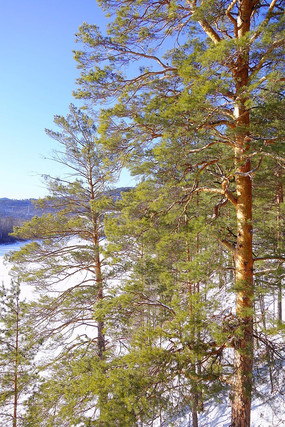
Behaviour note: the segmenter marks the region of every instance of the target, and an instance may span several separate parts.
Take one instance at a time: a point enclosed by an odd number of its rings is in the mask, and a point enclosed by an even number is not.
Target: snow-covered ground
[[[0,244],[0,284],[3,284],[2,283],[7,287],[8,287],[10,282],[11,282],[11,277],[9,274],[10,268],[11,270],[11,265],[4,259],[5,255],[12,251],[14,251],[19,250],[22,246],[26,244],[26,242],[15,242],[17,243],[4,244]],[[31,300],[33,293],[31,286],[25,285],[23,289],[21,287],[21,299],[30,300]]]
[[[16,242],[18,243],[4,244],[0,244],[0,283],[4,283],[7,286],[11,279],[9,275],[9,267],[7,263],[4,260],[5,255],[11,251],[17,250],[21,248],[24,244],[24,242]]]
[[[251,414],[251,427],[285,427],[285,395],[281,395],[280,393],[271,395],[270,390],[268,393],[268,399],[266,403],[260,399],[253,399]],[[205,410],[202,414],[199,415],[199,427],[230,427],[231,419],[231,413],[230,402],[226,399],[220,404],[214,403],[206,405]],[[191,414],[187,414],[186,416],[177,420],[172,426],[179,427],[192,427]]]

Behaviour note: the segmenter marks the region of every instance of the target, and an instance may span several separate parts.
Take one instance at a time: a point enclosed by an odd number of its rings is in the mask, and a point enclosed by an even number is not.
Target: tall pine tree
[[[107,12],[115,12],[115,17],[109,27],[107,37],[103,36],[95,26],[84,24],[80,29],[78,38],[83,44],[83,49],[75,54],[82,70],[77,96],[96,102],[116,101],[115,107],[106,109],[102,118],[101,130],[110,149],[122,152],[130,159],[134,172],[159,179],[166,169],[171,170],[171,164],[159,167],[159,160],[164,156],[174,162],[179,150],[181,174],[188,177],[188,185],[180,188],[176,197],[187,207],[198,192],[214,195],[213,208],[217,214],[225,204],[231,205],[236,224],[234,231],[229,230],[235,241],[222,237],[221,242],[233,254],[235,266],[235,330],[232,342],[235,353],[231,398],[232,402],[232,426],[249,426],[252,388],[254,299],[253,263],[252,184],[255,171],[262,166],[262,158],[268,157],[285,162],[278,152],[280,135],[273,125],[269,135],[261,117],[255,114],[255,109],[266,112],[272,84],[279,85],[282,81],[283,16],[281,12],[281,3],[275,0],[268,4],[257,0],[216,2],[176,1],[100,1]],[[273,111],[269,121],[274,122]],[[162,56],[168,47],[168,54]],[[179,188],[179,175],[176,182]]]
[[[69,115],[65,118],[61,116],[55,116],[55,122],[60,129],[60,133],[48,130],[47,134],[59,142],[63,150],[57,150],[54,155],[54,160],[62,164],[66,175],[62,177],[47,177],[51,195],[37,202],[44,211],[42,217],[35,217],[14,231],[15,236],[30,239],[40,239],[25,246],[11,257],[16,267],[20,270],[27,265],[22,275],[24,280],[34,284],[42,296],[43,316],[47,319],[54,319],[58,331],[73,331],[85,325],[97,328],[96,344],[98,357],[102,359],[105,349],[104,326],[103,320],[94,323],[92,307],[95,301],[103,299],[104,281],[102,271],[102,261],[100,253],[100,247],[103,236],[103,215],[112,204],[112,199],[106,195],[113,172],[110,167],[105,167],[103,151],[97,138],[94,121],[79,109],[71,105]]]

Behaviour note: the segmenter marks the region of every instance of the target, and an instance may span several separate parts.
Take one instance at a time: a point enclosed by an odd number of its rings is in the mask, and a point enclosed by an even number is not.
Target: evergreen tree
[[[16,282],[12,282],[8,289],[3,284],[0,292],[1,302],[0,341],[1,352],[0,359],[0,414],[1,420],[6,425],[10,425],[14,427],[21,425],[21,420],[23,416],[23,404],[32,391],[37,374],[34,362],[34,358],[40,346],[40,340],[36,335],[28,315],[29,311],[28,304],[20,300],[20,285]]]
[[[23,279],[35,285],[42,296],[42,302],[45,308],[44,317],[48,319],[53,318],[58,324],[57,329],[62,331],[66,328],[72,330],[83,325],[92,325],[97,328],[97,353],[101,359],[105,346],[103,330],[103,322],[94,323],[92,306],[95,301],[103,298],[103,287],[102,262],[100,254],[100,246],[103,236],[103,217],[106,210],[111,208],[112,200],[106,193],[112,172],[110,168],[105,168],[103,153],[96,135],[96,128],[92,119],[71,104],[70,113],[66,118],[57,115],[54,120],[62,132],[47,131],[48,135],[60,142],[64,151],[55,151],[54,160],[62,164],[65,168],[67,176],[62,178],[47,177],[51,195],[37,202],[40,207],[46,212],[40,217],[35,217],[30,221],[25,223],[14,231],[15,236],[30,239],[40,239],[26,245],[11,257],[16,269],[18,264]],[[24,265],[28,265],[26,269],[22,270]],[[56,285],[61,284],[61,289]],[[56,292],[56,298],[52,293]]]
[[[201,198],[201,210],[194,209],[185,213],[184,204],[176,204],[170,211],[163,192],[171,194],[171,189],[164,185],[146,181],[133,190],[125,194],[120,202],[120,214],[108,218],[105,228],[109,244],[107,251],[108,256],[112,256],[112,265],[115,273],[121,277],[119,287],[114,293],[110,293],[99,309],[103,312],[114,340],[122,355],[115,364],[122,366],[126,376],[129,377],[128,368],[133,371],[132,360],[147,373],[141,389],[134,376],[135,396],[131,397],[137,406],[138,395],[140,404],[137,408],[143,422],[150,422],[154,420],[167,421],[187,408],[191,410],[197,426],[197,412],[202,410],[203,402],[219,392],[227,374],[222,370],[223,351],[227,346],[229,332],[224,330],[223,317],[213,314],[225,309],[223,300],[223,309],[219,303],[219,299],[227,297],[222,282],[218,289],[215,283],[218,277],[219,265],[211,261],[216,250],[212,243],[211,223],[205,228]],[[118,375],[118,368],[111,364],[108,376]],[[144,396],[152,395],[151,408]],[[229,262],[227,254],[220,260],[221,264]],[[122,396],[116,396],[116,401],[120,404]],[[132,393],[131,387],[128,393]]]
[[[47,347],[55,349],[55,356],[41,368],[47,370],[47,377],[53,378],[49,381],[54,384],[54,375],[61,378],[66,370],[61,359],[73,366],[85,351],[87,355],[91,353],[99,368],[104,361],[107,343],[105,334],[104,317],[94,317],[94,304],[103,300],[107,287],[107,280],[102,271],[103,261],[101,253],[104,236],[103,219],[106,212],[112,208],[113,200],[109,192],[109,185],[117,171],[117,166],[105,163],[104,151],[98,139],[94,121],[82,111],[71,105],[68,117],[55,116],[55,121],[61,132],[47,131],[48,135],[61,143],[62,149],[55,152],[54,159],[64,166],[65,175],[59,178],[47,177],[51,195],[37,202],[38,206],[44,209],[43,215],[25,223],[14,231],[15,236],[33,240],[10,257],[15,269],[23,281],[34,286],[39,295],[34,307],[34,317],[45,327],[44,335],[47,340]],[[47,406],[58,396],[56,407],[61,408],[68,420],[70,415],[59,405],[63,398],[62,393],[56,394],[57,387],[52,385],[53,395],[46,398]],[[74,405],[74,418],[78,416],[78,406],[84,414],[84,405]],[[63,421],[62,414],[56,412],[52,422]],[[65,400],[66,407],[71,407],[74,400],[70,392],[69,397],[70,401]],[[95,401],[93,395],[91,401],[95,407],[102,406],[102,402]],[[65,381],[69,384],[65,387],[73,387],[70,382],[70,376],[66,374]],[[49,380],[38,388],[48,389]]]
[[[142,174],[147,178],[155,176],[158,182],[167,173],[175,182],[177,202],[184,203],[186,212],[196,194],[214,195],[212,209],[217,215],[225,205],[232,205],[231,214],[236,222],[235,230],[228,231],[235,242],[222,237],[221,242],[233,254],[235,265],[235,286],[236,304],[232,342],[235,353],[231,396],[232,402],[232,426],[250,426],[253,353],[254,287],[253,264],[252,187],[254,173],[262,164],[263,157],[285,162],[279,152],[282,135],[274,124],[280,111],[280,100],[275,97],[276,111],[270,110],[270,126],[264,123],[265,112],[272,103],[271,86],[275,85],[281,89],[282,79],[283,16],[281,12],[281,2],[274,0],[269,4],[260,1],[204,2],[178,1],[100,1],[107,12],[115,12],[115,17],[109,27],[109,34],[105,38],[94,25],[85,24],[80,28],[78,39],[85,49],[75,54],[82,70],[77,96],[96,102],[117,99],[115,106],[105,110],[101,120],[101,131],[110,150],[121,151],[129,159],[135,174]],[[172,49],[163,57],[165,46]],[[137,68],[126,68],[132,64],[138,64]]]

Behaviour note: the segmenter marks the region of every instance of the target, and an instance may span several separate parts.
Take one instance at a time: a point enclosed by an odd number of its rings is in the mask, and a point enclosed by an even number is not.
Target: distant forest
[[[21,225],[25,220],[29,220],[34,216],[40,214],[40,210],[36,209],[31,199],[18,200],[6,198],[0,198],[0,244],[16,241],[14,237],[8,235],[13,231],[13,227]]]

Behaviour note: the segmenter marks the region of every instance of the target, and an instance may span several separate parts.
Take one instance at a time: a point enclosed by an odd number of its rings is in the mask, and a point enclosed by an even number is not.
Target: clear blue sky
[[[19,198],[41,197],[48,193],[40,175],[45,174],[58,175],[60,170],[59,166],[46,159],[57,146],[56,142],[46,136],[44,130],[46,128],[56,129],[53,123],[53,116],[57,114],[63,115],[67,113],[69,104],[75,101],[71,93],[75,88],[75,79],[79,75],[72,51],[76,49],[75,34],[83,21],[105,27],[107,21],[95,0],[0,0],[1,61],[0,74],[1,89],[0,116],[0,142],[1,146],[0,169],[0,197]],[[133,185],[127,173],[120,184],[125,185]]]

